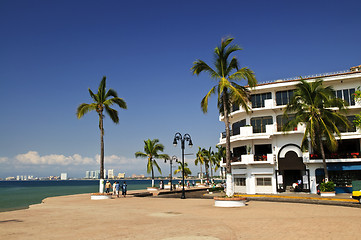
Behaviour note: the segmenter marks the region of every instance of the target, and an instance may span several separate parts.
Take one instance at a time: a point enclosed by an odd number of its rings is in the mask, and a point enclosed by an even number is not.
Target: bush
[[[216,187],[215,188],[211,188],[210,187],[209,192],[215,192],[224,190],[223,187]]]
[[[335,190],[335,184],[331,181],[330,181],[326,183],[321,183],[320,186],[320,191],[323,192],[331,192]]]

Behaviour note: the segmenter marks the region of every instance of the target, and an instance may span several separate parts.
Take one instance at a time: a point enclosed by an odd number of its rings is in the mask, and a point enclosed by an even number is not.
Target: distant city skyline
[[[147,160],[134,158],[134,152],[143,151],[144,140],[158,138],[165,147],[165,153],[181,158],[181,149],[172,145],[174,133],[191,134],[194,147],[186,149],[188,163],[193,175],[199,171],[199,166],[193,165],[198,146],[215,150],[225,123],[219,121],[216,96],[210,100],[208,114],[202,114],[200,102],[214,84],[208,75],[193,76],[190,69],[197,58],[213,65],[213,49],[219,45],[222,38],[230,36],[235,38],[234,42],[244,49],[235,55],[240,61],[241,67],[248,67],[255,72],[256,78],[260,82],[313,74],[346,70],[361,63],[361,34],[359,30],[361,2],[354,0],[343,2],[332,0],[326,3],[314,1],[252,1],[246,2],[222,1],[223,12],[219,1],[209,0],[206,5],[201,1],[109,1],[105,2],[93,1],[58,2],[41,0],[27,1],[21,0],[0,2],[0,50],[0,100],[2,104],[0,123],[0,177],[23,175],[48,176],[67,172],[69,177],[82,178],[87,169],[99,169],[100,139],[97,115],[93,112],[78,120],[75,114],[78,104],[92,102],[87,88],[96,91],[103,76],[107,76],[107,86],[116,90],[129,106],[127,110],[119,110],[120,123],[116,126],[107,116],[104,121],[105,135],[105,169],[118,169],[125,173],[149,176],[146,172]],[[169,176],[169,164],[157,159],[162,171],[162,176]]]

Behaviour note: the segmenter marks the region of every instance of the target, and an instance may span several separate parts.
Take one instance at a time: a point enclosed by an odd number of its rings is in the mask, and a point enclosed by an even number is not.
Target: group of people
[[[117,181],[113,184],[113,195],[117,195],[118,198],[119,196],[119,191],[121,187],[123,197],[126,197],[127,187],[127,185],[125,181],[124,181],[122,185]],[[111,183],[108,180],[105,185],[105,192],[108,193],[110,192],[110,190],[112,187]]]

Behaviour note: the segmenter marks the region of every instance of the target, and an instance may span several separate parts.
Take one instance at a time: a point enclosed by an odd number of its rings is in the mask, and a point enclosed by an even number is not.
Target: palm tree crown
[[[152,173],[152,187],[154,187],[154,173],[153,166],[155,166],[158,170],[161,174],[161,170],[159,166],[155,160],[156,158],[165,159],[169,159],[169,156],[166,154],[162,154],[158,153],[164,151],[164,145],[159,143],[159,139],[154,139],[152,140],[148,139],[143,141],[145,145],[144,148],[144,152],[140,152],[140,151],[135,153],[135,157],[139,157],[146,158],[148,159],[147,168],[147,174]]]
[[[98,113],[99,117],[99,127],[101,134],[101,138],[100,171],[100,178],[102,179],[104,176],[104,142],[103,137],[104,133],[103,122],[104,117],[103,112],[105,108],[105,111],[110,117],[114,123],[118,124],[119,122],[118,111],[110,107],[113,105],[117,105],[123,109],[127,109],[126,103],[123,99],[118,97],[117,92],[111,88],[107,90],[106,87],[106,76],[104,76],[98,88],[98,91],[95,95],[89,88],[88,90],[93,102],[89,104],[83,103],[78,106],[76,114],[78,119],[82,118],[85,114],[89,112],[94,110]]]
[[[188,167],[188,163],[185,162],[184,165],[184,173],[185,177],[186,177],[192,174],[191,170]],[[178,169],[177,168],[174,172],[174,174],[180,173],[178,172],[182,172],[183,168],[183,166],[182,162],[179,162]]]
[[[313,82],[308,82],[302,79],[300,83],[296,85],[296,89],[290,102],[286,107],[284,115],[287,119],[289,113],[293,113],[295,117],[285,125],[285,130],[289,130],[295,127],[300,123],[305,124],[305,132],[301,144],[301,148],[303,151],[308,149],[309,145],[311,145],[313,149],[318,150],[321,154],[323,159],[325,175],[325,178],[328,179],[328,173],[325,160],[324,145],[326,145],[330,151],[335,151],[337,148],[337,141],[334,135],[341,137],[338,126],[349,127],[349,123],[345,115],[341,114],[346,111],[346,103],[341,99],[335,97],[333,88],[331,86],[323,87],[323,79],[318,79]],[[334,108],[338,110],[336,112]]]

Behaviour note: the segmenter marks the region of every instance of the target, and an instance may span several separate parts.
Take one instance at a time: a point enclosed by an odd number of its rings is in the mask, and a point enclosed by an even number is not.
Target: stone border
[[[99,200],[112,199],[112,195],[91,195],[91,200]]]
[[[215,205],[213,206],[220,207],[241,207],[246,206],[245,201],[246,203],[246,198],[240,197],[226,198],[228,197],[214,197],[215,203]]]

